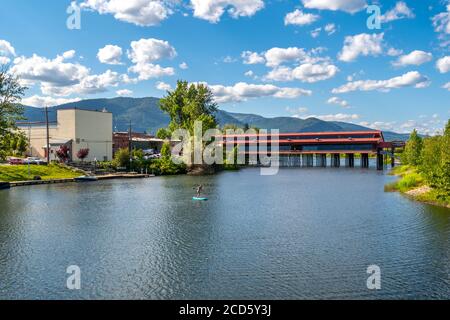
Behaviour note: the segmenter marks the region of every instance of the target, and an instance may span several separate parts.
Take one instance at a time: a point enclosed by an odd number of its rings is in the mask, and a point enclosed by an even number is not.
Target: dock
[[[71,183],[75,182],[75,178],[68,178],[66,179],[59,179],[39,180],[19,181],[6,183],[2,182],[0,184],[0,189],[8,189],[11,187],[27,186],[36,185],[60,184],[65,183]],[[98,176],[97,177],[99,181],[105,180],[122,179],[138,179],[154,177],[154,175],[146,174],[131,174],[128,173],[124,174],[114,174]]]

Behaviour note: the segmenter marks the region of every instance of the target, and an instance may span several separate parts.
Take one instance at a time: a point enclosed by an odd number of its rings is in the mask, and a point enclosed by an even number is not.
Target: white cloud
[[[353,36],[347,36],[344,42],[344,46],[342,50],[338,56],[339,60],[347,62],[353,61],[361,55],[365,56],[372,55],[377,55],[381,54],[383,50],[382,47],[384,33],[376,34],[366,34],[364,33]]]
[[[326,101],[328,102],[326,103],[331,104],[335,104],[340,106],[344,108],[349,108],[349,103],[345,100],[338,97],[332,97]]]
[[[164,82],[157,82],[156,84],[156,88],[159,90],[164,91],[168,91],[172,90],[172,89],[171,85],[168,84]]]
[[[446,89],[446,90],[450,91],[450,82],[449,82],[445,84],[442,88]]]
[[[156,78],[164,76],[170,76],[175,74],[174,68],[170,67],[162,67],[157,64],[152,63],[162,59],[171,59],[177,56],[176,50],[166,41],[150,38],[152,39],[141,39],[138,41],[131,42],[131,50],[128,51],[128,57],[135,65],[129,68],[128,71],[139,75],[138,80],[147,80],[152,78]]]
[[[270,67],[275,67],[285,62],[293,62],[302,60],[306,58],[307,56],[306,52],[301,48],[294,47],[284,48],[280,48],[276,47],[268,50],[265,54],[266,61],[266,65]]]
[[[402,1],[398,1],[400,2],[397,2],[394,8],[388,11],[383,15],[380,17],[380,21],[383,22],[388,22],[397,20],[407,18],[411,19],[415,17],[415,15],[412,10],[408,7],[406,3]]]
[[[416,71],[411,71],[400,76],[396,77],[386,80],[361,80],[348,83],[338,88],[333,89],[332,91],[334,94],[338,94],[350,92],[355,91],[369,91],[376,90],[386,92],[390,91],[392,89],[407,87],[423,88],[428,86],[430,83],[429,79]]]
[[[185,62],[184,62],[179,65],[180,69],[181,69],[185,70],[189,68],[188,64]]]
[[[447,34],[450,34],[450,5],[449,3],[446,7],[446,12],[443,12],[436,15],[432,18],[433,25],[435,29],[436,32]]]
[[[214,94],[215,98],[218,103],[238,102],[242,102],[252,98],[270,97],[291,99],[292,98],[296,98],[300,96],[308,96],[312,94],[311,91],[298,88],[279,87],[267,84],[263,85],[257,84],[248,84],[243,81],[232,86],[214,85],[209,86]]]
[[[260,64],[265,63],[265,58],[256,52],[246,51],[244,51],[241,55],[244,64]]]
[[[402,54],[403,52],[403,50],[393,48],[389,48],[387,52],[387,55],[392,56],[398,56]]]
[[[327,35],[331,35],[335,33],[336,31],[336,25],[333,23],[329,23],[331,24],[327,24],[324,28],[324,30],[329,34]]]
[[[394,66],[401,67],[411,65],[420,65],[427,62],[431,61],[433,57],[431,53],[426,52],[418,50],[415,50],[410,53],[405,55],[400,56],[393,64]]]
[[[119,20],[135,24],[141,26],[153,26],[158,25],[172,14],[172,10],[168,7],[168,1],[158,0],[87,0],[81,3],[81,7],[87,9],[94,10],[102,14],[112,14],[118,20]]]
[[[99,50],[97,56],[98,59],[101,63],[113,65],[117,65],[121,64],[121,60],[122,54],[123,52],[121,47],[114,45],[106,45],[106,46],[100,49]]]
[[[65,104],[79,101],[82,99],[78,98],[73,98],[69,99],[61,98],[56,98],[48,96],[43,96],[33,95],[33,96],[26,98],[22,99],[21,103],[24,105],[28,106],[37,107],[43,107],[47,106],[48,107]]]
[[[4,40],[0,40],[0,55],[9,56],[16,56],[16,53],[14,47],[8,41]]]
[[[0,65],[3,64],[9,64],[11,60],[9,59],[11,58],[0,56]]]
[[[284,21],[285,25],[308,25],[313,23],[319,19],[320,17],[321,16],[309,13],[304,13],[303,11],[296,9],[295,11],[288,13],[285,17]]]
[[[170,67],[160,67],[162,66],[149,63],[145,63],[143,64],[138,64],[131,67],[127,70],[130,72],[138,74],[138,80],[148,80],[154,78],[159,78],[165,76],[171,76],[175,74],[175,72],[174,68]]]
[[[255,13],[264,8],[264,0],[191,0],[191,4],[194,10],[194,16],[198,18],[206,20],[212,23],[218,23],[226,10],[230,16],[234,18],[245,17],[249,17],[254,15]]]
[[[40,82],[53,86],[65,86],[74,85],[81,82],[80,81],[89,75],[89,69],[77,63],[72,63],[66,62],[64,56],[58,56],[53,60],[38,56],[35,54],[29,58],[23,56],[15,59],[11,71],[29,83]]]
[[[137,64],[150,63],[163,59],[171,59],[177,56],[177,53],[174,47],[172,47],[168,41],[151,38],[147,39],[141,39],[138,41],[131,41],[131,51],[128,51],[128,56],[132,62]]]
[[[254,76],[254,72],[250,70],[244,73],[244,75],[248,77],[253,77]]]
[[[318,115],[310,115],[302,117],[300,117],[304,119],[311,118],[316,118],[325,121],[334,121],[353,122],[359,119],[360,119],[360,115],[356,114],[348,114],[338,113],[338,114]]]
[[[442,58],[441,58],[436,62],[436,66],[440,73],[446,73],[450,71],[450,56],[446,56]]]
[[[316,38],[319,36],[322,30],[322,29],[323,28],[319,27],[315,29],[310,32],[311,36],[311,37]]]
[[[294,68],[285,67],[283,66],[277,67],[270,71],[265,77],[266,80],[281,81],[286,81],[299,80],[303,82],[312,83],[324,80],[331,78],[335,76],[339,70],[336,66],[329,64],[325,63],[321,64],[316,64],[306,63]]]
[[[336,11],[338,10],[353,13],[363,10],[367,5],[366,0],[301,0],[306,8],[312,9],[329,10]]]
[[[124,90],[120,90],[116,91],[116,94],[119,96],[123,97],[125,97],[123,96],[128,97],[133,95],[133,91],[126,89],[122,89]]]
[[[110,71],[112,70],[108,70],[102,74],[94,75],[90,75],[85,77],[77,84],[66,86],[55,86],[44,83],[43,82],[41,86],[41,90],[44,94],[48,95],[67,96],[77,94],[85,95],[106,92],[108,87],[117,87],[121,80],[121,76],[116,72]]]

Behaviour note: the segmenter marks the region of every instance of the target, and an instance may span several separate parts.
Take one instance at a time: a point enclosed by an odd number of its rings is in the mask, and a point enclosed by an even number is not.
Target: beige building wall
[[[57,125],[49,128],[50,140],[72,140],[71,156],[73,161],[79,161],[76,155],[80,149],[89,148],[89,156],[84,161],[108,161],[112,160],[113,154],[112,145],[113,127],[112,114],[108,112],[101,112],[76,109],[70,109],[66,110],[57,110]],[[31,152],[30,156],[35,156],[45,158],[46,134],[46,130],[45,126],[37,127],[22,127],[20,128],[30,140]],[[54,155],[51,153],[51,160],[55,160]]]

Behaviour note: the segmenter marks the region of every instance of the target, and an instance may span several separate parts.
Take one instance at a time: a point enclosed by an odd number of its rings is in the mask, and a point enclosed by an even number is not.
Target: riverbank
[[[396,181],[388,184],[384,187],[386,192],[399,192],[410,198],[425,203],[450,208],[450,195],[444,198],[439,191],[430,187],[426,182],[422,174],[415,168],[411,166],[400,166],[393,169],[390,173],[390,175],[398,176],[400,178]]]
[[[67,167],[55,164],[52,164],[47,166],[30,165],[29,167],[26,165],[0,165],[0,181],[7,182],[27,181],[32,180],[36,177],[40,177],[40,179],[45,180],[51,180],[72,179],[81,175],[85,173],[79,170],[75,170]]]

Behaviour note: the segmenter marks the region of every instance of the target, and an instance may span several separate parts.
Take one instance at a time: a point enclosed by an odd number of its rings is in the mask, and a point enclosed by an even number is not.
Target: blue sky
[[[339,120],[361,124],[381,129],[407,132],[416,127],[422,132],[431,134],[443,126],[450,114],[450,2],[446,0],[414,1],[316,0],[80,0],[73,5],[80,9],[81,29],[69,29],[66,21],[75,22],[67,11],[72,1],[42,0],[38,2],[23,0],[1,1],[0,22],[0,63],[9,63],[12,71],[19,75],[29,88],[24,103],[35,106],[52,105],[79,99],[124,96],[140,97],[149,96],[160,97],[180,79],[207,83],[215,94],[221,108],[228,111],[273,116],[317,117],[326,120]],[[366,10],[368,5],[378,5],[381,13],[381,29],[369,29],[366,22],[370,15]]]

